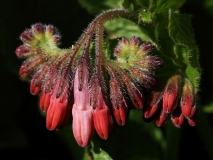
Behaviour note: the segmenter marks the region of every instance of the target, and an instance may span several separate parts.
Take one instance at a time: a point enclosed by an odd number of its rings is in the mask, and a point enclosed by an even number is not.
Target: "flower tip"
[[[43,34],[44,33],[44,29],[45,29],[43,25],[44,24],[38,23],[37,23],[32,26],[32,30],[34,34]]]
[[[21,65],[19,72],[19,73],[22,77],[26,77],[29,76],[30,73],[29,73],[25,71],[26,69],[26,67],[22,66]]]
[[[113,107],[113,112],[116,120],[118,124],[122,126],[125,125],[127,116],[128,108],[127,110],[126,106],[121,106],[118,108]]]
[[[96,130],[98,134],[101,138],[106,140],[107,138],[108,140],[109,134],[110,134],[112,130],[113,120],[109,112],[109,111],[108,107],[107,109],[103,109],[99,110],[98,109],[94,110],[93,114],[94,118],[94,125]]]
[[[72,110],[72,113],[73,119],[72,126],[73,134],[75,139],[79,146],[84,147],[86,147],[90,141],[93,135],[94,131],[93,113],[91,112],[93,112],[92,108],[91,108],[87,110],[83,110],[77,106],[75,103]]]
[[[164,92],[163,99],[163,111],[167,113],[169,113],[173,111],[177,106],[178,104],[178,100],[179,90],[180,76],[178,75],[174,75],[176,76],[171,77],[168,82]]]
[[[48,108],[50,104],[50,102],[51,94],[50,94],[43,92],[42,92],[40,96],[40,107],[41,111],[46,112],[47,112]]]
[[[29,52],[30,51],[28,47],[24,46],[18,46],[20,47],[16,48],[15,52],[17,57],[22,58],[22,55]]]
[[[163,111],[161,113],[156,120],[156,124],[159,128],[160,127],[165,125],[168,118],[168,116],[169,114]]]
[[[156,111],[161,104],[161,100],[162,96],[161,92],[155,92],[153,91],[150,96],[144,108],[144,112],[143,115],[145,118],[149,118],[153,116],[156,112]]]
[[[41,87],[36,85],[36,84],[33,83],[33,81],[31,81],[30,89],[30,93],[33,95],[35,95],[39,93],[41,89]]]
[[[61,128],[61,124],[64,124],[65,119],[66,121],[67,111],[68,113],[70,109],[68,108],[70,107],[67,100],[66,99],[56,98],[55,92],[52,96],[51,94],[50,103],[50,104],[47,111],[46,120],[46,126],[48,130],[54,130],[58,128]]]
[[[46,32],[51,35],[55,35],[57,33],[57,29],[52,25],[48,25],[47,27],[46,25]]]
[[[187,118],[189,118],[193,116],[195,112],[196,108],[195,104],[194,106],[193,104],[191,96],[187,95],[184,95],[186,96],[182,98],[181,103],[181,108],[183,115]]]
[[[194,114],[192,117],[188,118],[188,124],[191,126],[196,126],[198,119],[198,115],[196,110]]]
[[[141,42],[142,42],[141,38],[137,36],[133,36],[130,40],[130,45],[132,45],[138,47]]]
[[[28,31],[24,31],[21,35],[20,37],[23,42],[29,44],[31,44],[35,39],[35,38],[32,32],[30,31],[32,30],[26,30]]]
[[[151,53],[151,52],[153,49],[153,44],[150,42],[144,42],[141,46],[140,48],[143,52],[145,54]]]
[[[175,127],[180,128],[182,127],[184,120],[184,116],[182,114],[178,117],[172,117],[172,123],[173,123]]]
[[[156,111],[158,107],[158,104],[153,104],[155,105],[150,105],[145,107],[144,110],[143,115],[145,118],[149,118],[153,116],[153,115]]]

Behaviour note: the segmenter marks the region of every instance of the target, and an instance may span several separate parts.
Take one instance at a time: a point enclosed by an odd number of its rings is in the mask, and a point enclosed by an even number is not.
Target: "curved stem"
[[[105,57],[103,47],[103,37],[104,23],[109,20],[115,18],[123,18],[128,19],[132,21],[137,22],[137,15],[133,13],[128,11],[129,10],[119,9],[114,9],[105,12],[101,14],[97,17],[95,18],[93,22],[96,23],[97,23],[96,30],[96,64],[96,69],[95,73],[98,74],[100,74],[101,69],[101,65],[103,60]]]

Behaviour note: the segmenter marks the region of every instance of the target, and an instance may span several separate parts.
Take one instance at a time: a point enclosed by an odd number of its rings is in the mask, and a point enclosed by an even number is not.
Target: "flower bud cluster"
[[[91,67],[91,61],[89,57],[89,48],[92,37],[92,33],[95,28],[93,23],[87,31],[88,35],[84,36],[81,45],[84,44],[83,50],[82,54],[76,64],[72,62],[79,55],[73,54],[73,48],[69,50],[61,50],[57,47],[59,36],[53,26],[46,26],[39,23],[32,26],[30,30],[24,31],[21,35],[21,40],[25,43],[16,49],[16,55],[20,58],[27,58],[20,69],[20,75],[24,77],[31,75],[32,77],[30,88],[31,93],[35,95],[41,92],[40,99],[40,109],[46,113],[46,127],[50,130],[59,129],[63,127],[72,115],[72,127],[74,136],[77,142],[80,146],[85,147],[91,140],[94,130],[102,139],[107,139],[112,131],[113,127],[113,121],[112,112],[114,115],[115,119],[119,125],[125,125],[129,111],[129,98],[135,108],[142,109],[144,100],[142,86],[151,88],[155,83],[154,74],[153,70],[158,68],[162,64],[162,60],[150,54],[153,49],[152,43],[148,42],[143,43],[139,37],[134,37],[130,40],[124,38],[119,41],[114,53],[118,61],[106,60],[104,64],[99,58],[102,55],[97,55],[96,67],[101,69],[100,73],[96,73]],[[108,71],[110,78],[109,83],[104,76],[104,68]]]
[[[40,109],[46,113],[46,126],[49,130],[62,129],[72,116],[72,126],[73,134],[78,144],[83,147],[87,146],[91,139],[95,131],[103,140],[108,138],[113,129],[113,118],[120,126],[126,123],[130,107],[133,106],[137,109],[144,110],[143,114],[146,119],[156,115],[156,122],[159,127],[165,124],[167,118],[171,113],[173,122],[176,126],[180,127],[186,118],[189,124],[193,126],[196,122],[195,111],[195,96],[192,84],[186,79],[183,81],[179,75],[172,76],[168,81],[164,91],[155,91],[154,89],[158,86],[155,79],[155,70],[159,68],[163,63],[162,59],[152,54],[153,46],[151,42],[144,42],[138,37],[134,36],[129,40],[126,38],[122,38],[114,50],[115,60],[108,59],[104,54],[103,45],[103,26],[105,21],[115,17],[129,17],[130,12],[120,9],[105,12],[93,20],[77,42],[75,46],[69,49],[62,49],[58,48],[60,37],[56,29],[50,25],[35,24],[30,29],[23,32],[20,37],[23,44],[16,49],[16,55],[20,58],[27,58],[20,68],[19,74],[24,77],[31,75],[30,91],[34,96],[40,92]],[[95,35],[95,53],[96,51],[95,61],[91,61],[90,56],[90,46],[94,33]],[[144,94],[144,89],[153,90],[151,95],[147,103]]]
[[[175,126],[179,128],[185,124],[187,121],[189,125],[194,126],[196,125],[197,119],[195,96],[194,86],[193,88],[193,86],[187,78],[182,78],[178,73],[177,75],[173,75],[168,81],[163,91],[152,91],[152,92],[145,107],[144,108],[143,116],[146,118],[155,118],[157,126],[164,126],[167,121],[170,117]]]
[[[42,111],[47,112],[46,127],[50,130],[58,129],[64,126],[69,119],[73,103],[72,96],[72,75],[71,70],[67,67],[69,67],[68,59],[69,55],[68,53],[61,54],[57,54],[57,46],[59,42],[60,37],[54,27],[50,25],[43,25],[39,23],[34,25],[30,29],[23,32],[20,37],[24,44],[20,46],[16,49],[16,55],[20,58],[28,58],[22,65],[19,72],[21,76],[25,77],[32,74],[32,79],[30,85],[30,92],[34,95],[38,94],[41,90],[40,103],[40,107]]]

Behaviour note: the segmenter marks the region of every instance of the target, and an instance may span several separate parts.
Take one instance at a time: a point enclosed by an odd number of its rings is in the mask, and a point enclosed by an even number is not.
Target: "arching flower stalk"
[[[34,24],[30,29],[23,32],[20,37],[23,44],[16,49],[16,55],[20,58],[26,58],[26,60],[22,65],[19,72],[21,76],[25,77],[31,75],[32,77],[30,88],[30,92],[35,95],[41,92],[40,99],[40,110],[47,112],[46,121],[46,127],[50,130],[61,129],[72,116],[72,127],[75,139],[79,145],[83,147],[87,146],[90,141],[95,130],[102,139],[107,139],[112,131],[113,127],[113,113],[116,120],[119,125],[123,125],[126,123],[130,106],[140,110],[144,109],[144,117],[149,118],[158,110],[160,105],[163,104],[162,110],[157,118],[157,125],[160,126],[165,123],[169,113],[172,113],[172,121],[177,126],[181,126],[184,116],[190,125],[194,125],[196,122],[194,117],[195,107],[195,100],[193,87],[188,79],[183,82],[182,77],[178,76],[174,76],[169,79],[164,91],[156,92],[157,84],[155,77],[155,70],[161,67],[163,63],[162,59],[152,54],[154,46],[151,42],[143,42],[138,36],[133,36],[130,40],[126,38],[122,38],[118,43],[113,53],[114,59],[108,59],[104,52],[104,40],[103,35],[105,22],[115,18],[124,18],[138,23],[138,15],[123,9],[113,9],[105,12],[96,17],[89,25],[74,46],[68,49],[62,49],[58,48],[60,36],[55,28],[50,25]],[[93,35],[95,35],[95,60],[93,65],[90,57],[90,47],[92,42]],[[147,103],[143,92],[153,90],[153,93]],[[181,109],[177,105],[181,105]]]

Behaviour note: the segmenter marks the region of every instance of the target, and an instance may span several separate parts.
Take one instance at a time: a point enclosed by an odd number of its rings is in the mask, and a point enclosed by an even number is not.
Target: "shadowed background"
[[[15,49],[23,43],[19,40],[19,36],[26,28],[30,28],[32,24],[39,22],[46,24],[52,24],[58,28],[59,32],[62,36],[62,48],[70,47],[78,38],[89,23],[95,16],[88,13],[85,9],[81,7],[77,0],[66,0],[62,1],[46,0],[29,1],[25,0],[20,1],[12,0],[0,0],[0,71],[1,75],[0,82],[0,130],[0,160],[12,158],[21,159],[26,159],[47,160],[56,158],[65,159],[73,159],[75,151],[70,149],[76,145],[79,154],[83,154],[84,150],[79,147],[75,144],[71,145],[69,143],[74,143],[70,123],[66,130],[66,135],[60,131],[56,132],[48,131],[45,126],[45,116],[39,111],[38,104],[38,96],[32,96],[29,91],[29,84],[27,79],[21,79],[18,73],[19,68],[23,61],[17,58],[15,54]],[[189,0],[181,9],[181,13],[188,13],[193,15],[192,22],[194,28],[196,41],[200,50],[200,60],[203,71],[201,82],[201,89],[199,93],[199,104],[206,105],[212,102],[213,98],[213,82],[212,71],[213,65],[212,61],[213,55],[213,30],[212,32],[213,24],[213,1],[211,0],[202,1],[196,0]],[[178,159],[192,159],[202,155],[202,159],[210,159],[206,152],[206,147],[203,143],[202,138],[197,131],[196,127],[190,127],[186,126],[182,130],[178,152]],[[213,116],[212,112],[207,112],[208,121],[213,129]],[[148,154],[152,154],[152,150],[150,150]],[[152,142],[149,147],[152,147]],[[130,139],[133,137],[126,137]]]

